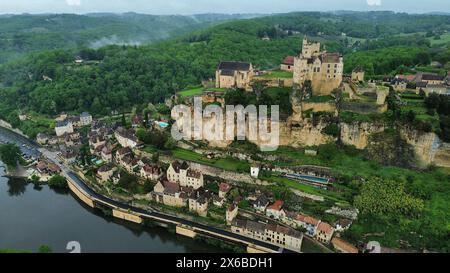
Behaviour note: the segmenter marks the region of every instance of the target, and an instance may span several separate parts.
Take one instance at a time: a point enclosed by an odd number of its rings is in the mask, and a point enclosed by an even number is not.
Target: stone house
[[[256,211],[261,213],[265,213],[266,207],[268,206],[269,202],[269,200],[267,196],[263,194],[262,194],[260,195],[259,195],[253,204],[253,206]]]
[[[323,243],[329,243],[331,240],[334,232],[334,228],[332,226],[325,222],[320,222],[317,228],[316,235],[315,233],[315,238],[319,241]]]
[[[189,165],[185,162],[181,163],[177,161],[172,162],[167,171],[167,179],[171,182],[180,184],[180,186],[185,187],[191,187],[194,189],[198,189],[204,186],[203,175],[201,172],[190,169]]]
[[[63,120],[65,121],[59,121],[56,123],[55,130],[57,136],[60,137],[65,135],[66,134],[70,134],[74,132],[73,123],[67,120]]]
[[[302,245],[303,235],[302,233],[291,228],[286,227],[278,225],[268,224],[266,230],[266,240],[268,241],[287,248],[293,250],[300,251]]]
[[[278,225],[267,224],[248,220],[235,219],[232,222],[231,228],[232,232],[257,240],[267,242],[295,251],[300,252],[303,238],[303,234],[302,233],[291,228],[285,227]]]
[[[41,145],[46,145],[49,139],[48,135],[42,133],[38,133],[37,137],[36,138],[36,142]]]
[[[92,115],[87,112],[83,112],[80,116],[80,120],[81,126],[86,126],[91,124],[93,119],[92,120]]]
[[[297,225],[299,227],[304,227],[302,228],[306,229],[306,234],[312,237],[316,234],[316,231],[318,226],[320,222],[321,221],[313,217],[300,214],[299,213],[294,221]]]
[[[153,199],[157,202],[159,202],[169,206],[178,207],[185,207],[187,204],[187,195],[181,191],[180,187],[177,183],[173,183],[166,181],[159,181],[154,188],[153,194]]]
[[[235,219],[238,214],[238,206],[234,205],[236,204],[231,204],[231,206],[227,208],[226,213],[226,221],[228,225],[231,225],[232,221]]]
[[[334,227],[336,232],[342,232],[349,229],[352,223],[352,221],[348,219],[342,218],[343,219],[339,219],[334,225]]]
[[[162,177],[164,173],[161,167],[160,167],[156,165],[146,164],[141,168],[140,173],[140,175],[142,178],[154,181],[156,181]]]
[[[207,215],[208,205],[208,201],[207,197],[203,195],[197,196],[196,197],[195,194],[193,196],[189,198],[188,202],[189,206],[189,211],[195,212],[199,215],[203,217],[206,217]]]
[[[280,200],[277,200],[271,205],[266,208],[266,216],[270,217],[277,220],[283,218],[285,215],[285,213],[283,209],[282,208],[284,204],[284,201]]]
[[[106,182],[111,179],[116,169],[117,168],[113,165],[111,164],[108,164],[104,165],[98,169],[97,173],[101,181],[102,182]]]
[[[226,198],[226,196],[231,189],[231,186],[229,184],[225,183],[221,183],[219,186],[219,197],[222,198]]]
[[[365,74],[365,73],[364,69],[360,66],[358,66],[352,71],[351,80],[354,82],[364,82]]]
[[[135,131],[132,129],[127,130],[122,127],[120,127],[115,131],[115,135],[114,133],[116,139],[122,147],[137,148],[141,147],[143,144],[135,135]]]
[[[283,61],[280,67],[280,70],[285,71],[293,72],[294,68],[294,66],[295,56],[287,56]]]
[[[106,146],[102,148],[101,154],[101,158],[106,162],[112,162],[112,150],[108,147]]]
[[[445,77],[433,74],[424,73],[422,76],[421,80],[425,82],[430,85],[443,85],[444,83],[444,79]]]
[[[250,84],[253,77],[254,73],[253,67],[251,63],[243,62],[226,61],[220,63],[217,68],[216,73],[216,88],[239,88],[244,89],[250,91],[252,90]]]

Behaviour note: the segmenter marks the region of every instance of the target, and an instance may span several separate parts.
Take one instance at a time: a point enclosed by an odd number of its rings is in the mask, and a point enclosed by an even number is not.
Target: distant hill
[[[203,14],[188,16],[175,15],[161,16],[132,13],[117,14],[109,13],[95,13],[83,15],[66,14],[14,15],[0,15],[0,63],[20,56],[26,53],[55,49],[62,49],[87,46],[96,48],[110,44],[122,44],[133,45],[153,42],[182,35],[197,30],[209,27],[218,23],[231,20],[253,18],[260,15],[250,14],[236,14],[232,15],[220,14]]]

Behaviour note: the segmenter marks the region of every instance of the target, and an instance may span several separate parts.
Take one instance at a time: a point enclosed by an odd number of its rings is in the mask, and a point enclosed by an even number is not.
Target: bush
[[[66,178],[60,175],[55,175],[51,177],[48,182],[49,186],[55,188],[68,188],[68,186]]]
[[[327,125],[322,131],[322,133],[335,137],[338,137],[340,133],[340,129],[338,125],[336,124],[329,124],[331,125]]]

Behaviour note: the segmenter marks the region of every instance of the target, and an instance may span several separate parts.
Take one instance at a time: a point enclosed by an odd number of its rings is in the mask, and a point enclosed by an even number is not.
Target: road
[[[197,229],[207,231],[207,233],[213,233],[232,238],[252,244],[277,251],[285,251],[277,246],[272,245],[268,243],[253,239],[234,233],[230,231],[217,228],[182,218],[157,211],[150,208],[146,210],[134,207],[129,205],[112,199],[103,195],[99,194],[92,189],[67,166],[65,164],[61,164],[56,152],[52,152],[44,148],[39,148],[40,153],[61,168],[62,175],[68,178],[73,182],[76,183],[77,188],[81,190],[92,198],[121,209],[142,215],[143,216],[151,219],[155,217],[178,223],[184,225]]]

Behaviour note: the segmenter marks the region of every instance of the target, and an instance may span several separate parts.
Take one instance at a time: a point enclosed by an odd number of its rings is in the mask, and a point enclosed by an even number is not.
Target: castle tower
[[[303,57],[308,59],[312,57],[314,55],[320,52],[320,43],[308,42],[306,35],[305,35],[303,39],[302,51],[302,55]]]

